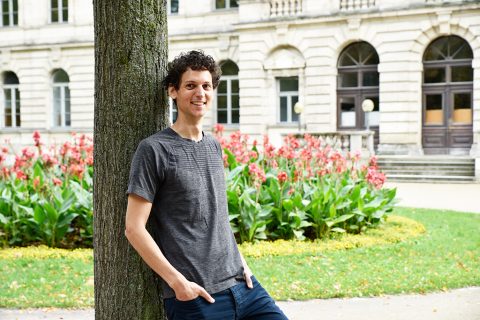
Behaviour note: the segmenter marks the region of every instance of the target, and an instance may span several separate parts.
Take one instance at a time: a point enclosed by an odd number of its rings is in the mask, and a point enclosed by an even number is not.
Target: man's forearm
[[[128,240],[145,262],[173,289],[174,285],[180,281],[186,281],[183,275],[172,266],[165,257],[152,237],[144,227],[136,227],[138,228],[127,230],[125,233]]]

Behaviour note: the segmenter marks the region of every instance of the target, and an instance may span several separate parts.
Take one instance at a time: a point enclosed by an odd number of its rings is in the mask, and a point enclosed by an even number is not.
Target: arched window
[[[347,129],[364,130],[367,125],[367,121],[371,130],[375,131],[375,145],[378,145],[379,107],[379,74],[377,70],[379,59],[375,49],[368,42],[356,42],[346,47],[340,55],[338,62],[338,79],[337,84],[338,114],[338,128],[343,129]],[[373,100],[374,108],[367,119],[362,108],[362,102],[367,99]]]
[[[240,108],[239,103],[239,82],[238,75],[239,69],[237,65],[230,60],[228,60],[221,64],[222,74],[221,80],[217,88],[217,122],[225,124],[239,124],[239,112]]]
[[[4,106],[4,126],[7,127],[12,127],[12,128],[21,126],[20,106],[20,101],[19,82],[18,78],[15,73],[8,71],[3,73],[3,84]]]
[[[62,68],[54,71],[52,76],[53,80],[53,126],[60,127],[66,127],[71,126],[70,94],[69,85],[69,78],[66,72]]]
[[[468,43],[463,39],[457,36],[444,36],[433,41],[426,49],[423,59],[423,127],[422,138],[425,153],[450,153],[456,149],[469,149],[473,141],[472,113],[473,93],[473,72],[472,63],[473,53]]]

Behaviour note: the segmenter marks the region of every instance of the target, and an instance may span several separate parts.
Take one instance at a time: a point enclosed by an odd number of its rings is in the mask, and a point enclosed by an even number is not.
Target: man
[[[169,319],[222,319],[287,319],[252,274],[246,262],[239,252],[229,224],[226,189],[221,147],[216,140],[202,131],[202,119],[212,103],[214,91],[220,80],[220,70],[213,58],[200,51],[191,51],[177,57],[170,63],[164,86],[178,107],[177,121],[170,127],[143,140],[139,145],[132,162],[128,192],[128,204],[126,216],[126,237],[144,260],[163,280],[164,305]],[[152,217],[153,237],[147,232],[145,226],[151,213]]]

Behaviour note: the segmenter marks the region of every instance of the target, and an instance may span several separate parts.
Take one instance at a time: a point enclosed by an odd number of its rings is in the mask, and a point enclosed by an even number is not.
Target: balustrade
[[[333,149],[340,150],[345,153],[350,152],[360,151],[363,156],[370,156],[375,154],[373,138],[374,138],[374,131],[339,131],[337,132],[319,132],[317,133],[313,132],[309,134],[315,137],[319,137],[321,142],[321,147],[329,146]],[[301,139],[304,136],[297,133],[296,137]]]
[[[376,1],[374,0],[340,0],[340,10],[344,11],[357,10],[372,8],[376,6]]]
[[[270,17],[277,17],[294,16],[302,13],[302,0],[270,0]]]

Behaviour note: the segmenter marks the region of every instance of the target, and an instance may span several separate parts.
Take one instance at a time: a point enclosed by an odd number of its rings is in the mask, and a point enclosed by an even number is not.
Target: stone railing
[[[376,6],[376,0],[340,0],[340,10],[343,11],[359,10],[372,8]]]
[[[360,151],[362,156],[367,157],[371,156],[375,154],[374,147],[374,131],[339,131],[337,132],[309,132],[309,134],[315,137],[320,137],[322,142],[320,146],[324,147],[328,145],[335,149],[341,150],[344,152],[351,152]],[[297,134],[296,137],[301,139],[303,136],[303,134]]]
[[[277,17],[294,16],[298,15],[302,13],[302,0],[270,0],[270,17]]]

